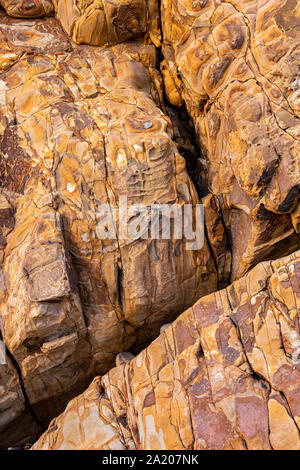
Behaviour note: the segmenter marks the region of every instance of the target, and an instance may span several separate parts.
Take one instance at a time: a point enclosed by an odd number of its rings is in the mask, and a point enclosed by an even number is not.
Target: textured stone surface
[[[110,45],[130,40],[152,41],[157,47],[162,43],[163,58],[160,64],[166,95],[171,104],[181,107],[184,102],[193,120],[198,139],[206,158],[209,188],[219,199],[232,239],[233,262],[232,267],[232,279],[238,278],[259,261],[290,253],[299,248],[299,196],[300,192],[299,173],[299,28],[300,20],[297,0],[277,1],[247,0],[239,1],[207,0],[203,1],[185,0],[150,1],[146,0],[124,0],[120,2],[101,0],[53,0],[55,13],[67,33],[75,42],[96,45]],[[52,10],[39,0],[33,3],[28,1],[19,1],[12,11],[12,1],[2,2],[10,15],[17,9],[19,16],[42,15]]]
[[[62,410],[70,398],[84,390],[96,374],[103,374],[113,366],[117,354],[123,350],[140,348],[156,337],[162,324],[171,321],[200,297],[227,283],[230,272],[230,254],[227,237],[217,201],[210,194],[204,200],[205,216],[213,230],[204,235],[204,248],[192,251],[186,250],[186,240],[114,239],[101,240],[99,236],[102,221],[99,206],[110,203],[116,209],[120,196],[127,196],[128,208],[135,204],[196,204],[200,201],[185,169],[185,160],[178,152],[169,118],[160,109],[162,94],[160,77],[156,68],[157,56],[154,47],[135,43],[106,49],[72,45],[53,18],[28,21],[12,19],[2,15],[0,19],[2,70],[0,81],[0,169],[1,185],[0,218],[2,265],[0,280],[2,331],[3,339],[19,366],[26,395],[36,417],[44,425]]]
[[[260,263],[245,276],[225,289],[205,297],[184,313],[153,342],[150,346],[129,362],[125,361],[102,378],[96,378],[85,393],[70,402],[64,413],[52,421],[47,431],[32,448],[37,449],[202,449],[300,449],[299,427],[300,421],[300,348],[299,325],[300,291],[300,251],[277,261]]]
[[[157,0],[124,0],[118,1],[114,0],[110,1],[104,0],[88,0],[83,2],[82,0],[53,0],[55,7],[56,15],[65,30],[74,41],[80,44],[88,44],[96,46],[111,45],[141,37],[148,33],[150,38],[156,46],[160,46],[160,18],[158,4]]]
[[[225,1],[162,0],[163,55],[162,70],[168,99],[175,105],[185,104],[194,121],[196,132],[207,160],[209,188],[218,197],[231,232],[233,256],[232,278],[236,279],[261,260],[273,258],[290,253],[299,248],[299,196],[300,192],[299,147],[300,128],[299,123],[300,97],[299,66],[300,20],[299,5],[296,0],[259,0]]]
[[[44,16],[44,15],[49,16],[54,13],[54,8],[52,0],[0,0],[0,5],[6,10],[7,14],[13,17],[28,18],[34,18]]]
[[[31,440],[35,436],[37,437],[41,431],[34,418],[30,413],[26,405],[24,395],[22,390],[18,373],[7,352],[5,355],[5,362],[0,361],[0,448],[7,447],[12,444],[17,445],[24,444]]]
[[[70,403],[65,413],[55,420],[37,446],[48,448],[229,448],[299,448],[299,327],[298,322],[299,252],[281,261],[257,263],[296,252],[300,244],[299,99],[299,7],[296,0],[201,0],[15,0],[0,0],[0,97],[0,341],[5,340],[8,361],[0,366],[0,447],[23,444],[37,437],[52,418],[60,413],[70,399],[82,392],[96,375],[106,373],[116,362],[117,368],[93,382],[88,391]],[[186,251],[186,240],[124,240],[118,231],[116,240],[99,240],[103,222],[99,205],[109,203],[116,209],[119,197],[126,195],[129,208],[136,204],[196,204],[203,198],[205,220],[203,249]],[[161,332],[161,336],[137,357],[133,357]],[[230,288],[211,294],[227,285],[230,278],[236,281]],[[174,324],[169,323],[197,300]],[[254,265],[254,270],[241,278]]]
[[[56,0],[0,0],[0,4],[10,16],[23,18],[24,17],[35,18],[55,14],[65,31],[73,41],[79,44],[86,44],[96,46],[112,45],[127,41],[144,37],[154,43],[158,48],[161,44],[160,14],[159,5],[157,0]]]

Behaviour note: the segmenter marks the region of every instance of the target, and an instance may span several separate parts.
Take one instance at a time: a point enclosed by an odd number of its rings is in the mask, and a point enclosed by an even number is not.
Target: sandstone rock
[[[13,17],[29,18],[33,18],[40,17],[45,15],[49,16],[54,13],[54,9],[53,5],[52,0],[0,0],[0,5],[6,10],[7,14]]]
[[[299,335],[300,279],[300,251],[289,256],[272,262],[260,263],[246,275],[225,289],[202,298],[191,308],[184,313],[145,350],[132,360],[116,367],[101,379],[96,378],[85,393],[69,403],[64,413],[52,421],[48,430],[33,447],[33,449],[164,449],[173,450],[196,449],[300,449],[299,427],[300,421],[300,339]]]
[[[288,254],[299,248],[299,230],[298,223],[300,184],[299,159],[299,111],[300,107],[299,92],[299,10],[297,1],[258,0],[222,1],[162,0],[163,61],[161,66],[168,98],[173,105],[180,105],[184,101],[194,121],[196,131],[208,164],[208,179],[210,190],[218,197],[231,234],[233,255],[232,279],[238,278],[260,261]]]
[[[4,250],[6,246],[6,238],[14,226],[14,220],[13,209],[7,198],[2,194],[0,194],[0,261],[2,264],[3,260]]]
[[[292,253],[300,247],[299,99],[299,9],[295,0],[194,1],[190,0],[0,0],[7,14],[0,13],[0,341],[7,345],[7,362],[0,364],[0,447],[19,446],[32,441],[74,396],[82,392],[97,374],[105,374],[116,361],[117,366],[101,379],[96,378],[86,392],[70,402],[65,412],[56,419],[34,448],[121,449],[299,449],[299,333],[298,310],[300,252],[274,262],[265,261]],[[202,200],[204,209],[203,246],[191,252],[185,239],[148,239],[136,212],[130,213],[130,228],[140,233],[133,240],[123,236],[117,211],[122,196],[131,211],[136,204],[148,207],[144,221],[148,221],[152,204],[192,206],[192,229],[196,224],[197,204]],[[198,302],[170,326],[170,322],[195,302]],[[237,281],[223,291],[230,279]],[[160,333],[160,337],[140,353]],[[103,205],[110,208],[103,216]]]
[[[199,141],[207,160],[209,188],[219,199],[232,239],[232,279],[237,279],[258,262],[291,252],[299,248],[299,233],[298,220],[300,185],[298,162],[299,148],[299,79],[298,74],[299,50],[299,13],[296,1],[279,2],[275,0],[264,2],[255,0],[238,2],[215,1],[169,0],[156,1],[128,0],[117,2],[102,0],[91,0],[84,2],[77,0],[54,0],[55,15],[74,42],[95,45],[111,45],[134,39],[147,41],[149,37],[157,47],[161,44],[160,25],[163,33],[161,71],[164,79],[166,96],[172,105],[179,106],[185,103],[194,122]],[[33,9],[33,3],[28,0],[18,6],[19,16],[26,16],[21,12]],[[39,0],[34,8],[41,15],[46,14]],[[11,15],[10,2],[2,2]]]
[[[160,46],[160,18],[158,4],[157,0],[123,0],[119,1],[95,0],[90,0],[83,2],[80,0],[53,0],[56,14],[64,29],[72,39],[74,41],[80,44],[88,44],[96,46],[111,45],[138,38],[148,33],[151,39],[156,46]]]
[[[113,0],[33,0],[0,0],[0,6],[4,7],[8,15],[15,17],[35,18],[55,14],[65,31],[73,41],[79,44],[86,44],[96,46],[112,45],[143,37],[152,41],[158,48],[161,44],[160,15],[159,4],[157,0],[123,0],[119,1]]]
[[[128,351],[126,351],[119,353],[116,357],[116,366],[118,366],[125,363],[130,361],[130,360],[134,358],[134,355],[132,354]]]
[[[160,329],[160,333],[163,333],[171,324],[172,323],[168,323],[163,325],[162,325]]]
[[[57,24],[54,17],[28,21],[10,19],[3,14],[0,18],[0,37],[4,55],[13,54],[13,59],[5,64],[0,80],[0,169],[3,213],[6,221],[2,228],[4,254],[1,275],[1,310],[3,339],[19,367],[25,394],[35,416],[45,427],[49,420],[61,412],[70,399],[85,389],[95,375],[105,373],[112,367],[118,352],[130,349],[134,353],[156,337],[162,324],[171,321],[200,297],[226,284],[230,273],[230,252],[220,209],[213,196],[208,196],[204,202],[205,214],[214,230],[204,234],[204,246],[196,250],[186,250],[188,239],[152,240],[138,235],[134,240],[123,238],[117,231],[115,239],[100,237],[106,226],[119,222],[102,214],[101,206],[110,204],[110,211],[117,209],[120,196],[127,197],[128,209],[140,203],[149,208],[154,204],[190,204],[195,222],[196,206],[200,201],[185,169],[185,161],[178,152],[170,120],[160,109],[162,93],[155,47],[134,43],[104,49],[72,45]],[[135,216],[131,214],[130,225],[135,228]]]

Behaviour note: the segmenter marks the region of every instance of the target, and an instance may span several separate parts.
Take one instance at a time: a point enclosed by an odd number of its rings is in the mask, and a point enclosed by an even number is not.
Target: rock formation
[[[299,125],[300,93],[299,57],[300,19],[299,3],[295,0],[243,0],[235,1],[205,0],[162,0],[163,56],[162,70],[168,99],[175,105],[185,104],[194,121],[195,129],[207,162],[209,188],[219,199],[231,234],[233,258],[232,279],[236,279],[261,260],[275,258],[292,252],[299,248],[300,181],[299,174]]]
[[[45,16],[51,16],[54,12],[54,5],[52,0],[0,0],[0,5],[6,10],[7,14],[13,17],[28,18],[35,18]]]
[[[300,290],[300,251],[277,261],[260,263],[246,275],[225,289],[202,298],[195,305],[180,316],[152,344],[133,359],[125,361],[101,378],[96,378],[86,392],[69,403],[64,413],[52,421],[47,431],[34,446],[34,449],[166,449],[171,450],[198,449],[300,449],[299,427],[300,421],[300,347],[299,324]]]
[[[77,0],[52,0],[55,7],[55,14],[66,32],[74,41],[80,44],[87,44],[98,46],[111,45],[139,38],[147,34],[149,38],[158,48],[161,44],[160,29],[160,18],[159,5],[157,0],[124,0],[118,1],[96,0],[89,0],[85,1]]]
[[[0,0],[0,4],[10,16],[22,18],[34,18],[55,15],[60,22],[65,31],[73,41],[79,44],[87,44],[95,46],[104,46],[116,44],[146,36],[151,41],[158,47],[161,45],[161,32],[159,4],[157,0],[123,0],[119,1],[113,0],[24,0]]]
[[[161,67],[167,97],[172,105],[181,106],[184,102],[193,120],[198,139],[206,158],[210,191],[219,198],[227,225],[231,233],[233,254],[232,279],[238,278],[259,261],[290,253],[299,248],[299,196],[300,192],[298,159],[299,149],[299,34],[300,15],[297,1],[259,0],[228,1],[218,0],[124,0],[120,2],[101,0],[52,0],[55,14],[72,40],[81,43],[101,46],[114,44],[143,37],[158,47],[162,44],[163,57]],[[52,12],[49,0],[38,0],[34,2],[1,0],[8,13],[14,16],[41,16]]]
[[[228,0],[0,0],[0,147],[0,340],[6,344],[7,361],[0,365],[0,448],[32,442],[75,396],[83,392],[95,376],[106,374],[116,361],[118,367],[94,382],[52,423],[35,448],[134,448],[138,449],[233,448],[298,448],[297,376],[299,340],[298,314],[300,226],[299,116],[299,39],[300,11],[296,0]],[[169,240],[162,237],[163,219],[159,238],[151,238],[137,216],[138,207],[147,207],[144,223],[151,220],[151,207],[191,206],[191,229],[195,229],[199,202],[204,208],[204,224],[197,234],[204,242],[196,249],[188,249],[191,240],[187,234],[180,240],[173,228]],[[133,240],[123,236],[119,206],[125,199],[130,230],[137,233]],[[168,328],[164,327],[193,305]],[[77,422],[85,432],[79,435]],[[141,352],[161,332],[157,340]]]
[[[122,45],[107,49],[72,45],[53,18],[21,22],[2,15],[0,25],[2,61],[0,112],[1,142],[1,248],[2,264],[1,311],[3,340],[19,367],[25,394],[38,421],[45,425],[64,408],[70,398],[84,390],[95,375],[105,373],[114,363],[115,356],[125,349],[140,347],[156,337],[162,324],[172,320],[201,296],[215,290],[227,281],[230,273],[230,251],[218,201],[210,194],[203,200],[207,225],[203,248],[191,251],[186,249],[186,240],[151,240],[140,236],[135,239],[101,239],[103,216],[99,208],[106,204],[117,209],[120,195],[127,198],[128,207],[142,204],[150,208],[153,204],[178,205],[191,204],[195,209],[199,199],[185,169],[185,162],[174,143],[171,122],[159,107],[162,99],[161,81],[156,67],[155,47],[141,44]],[[135,213],[129,219],[134,228]]]

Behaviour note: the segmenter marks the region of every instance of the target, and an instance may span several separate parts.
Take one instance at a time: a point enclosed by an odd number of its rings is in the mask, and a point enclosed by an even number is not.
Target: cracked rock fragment
[[[48,430],[33,447],[33,449],[166,449],[170,450],[199,449],[300,449],[299,425],[300,421],[300,363],[299,318],[300,296],[300,251],[276,261],[260,263],[247,274],[227,288],[202,298],[191,308],[186,311],[147,348],[130,361],[120,365],[101,378],[96,378],[87,391],[69,403],[64,413],[53,420]],[[92,428],[91,420],[96,415]]]
[[[25,401],[17,371],[9,356],[4,350],[4,343],[0,340],[0,428],[0,449],[7,448],[12,442],[16,445],[21,445],[31,441],[38,436],[41,430],[26,407]]]

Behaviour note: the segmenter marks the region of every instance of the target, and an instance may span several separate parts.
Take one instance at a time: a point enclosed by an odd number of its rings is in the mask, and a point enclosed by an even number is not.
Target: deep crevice
[[[41,422],[35,413],[32,405],[28,397],[23,379],[22,373],[20,367],[18,363],[9,349],[5,343],[6,351],[6,353],[9,358],[11,361],[16,371],[18,376],[21,389],[23,394],[24,400],[25,409],[28,411],[31,416],[33,420],[40,428],[42,434],[47,428]],[[0,333],[0,339],[3,340],[1,332]]]
[[[173,126],[174,132],[174,139],[178,147],[180,155],[185,159],[187,172],[196,190],[200,200],[209,193],[208,186],[208,180],[206,170],[202,163],[203,155],[199,147],[194,127],[184,104],[181,108],[176,108],[169,103],[164,92],[164,96],[166,104],[166,110]]]
[[[156,47],[158,57],[156,67],[161,76],[161,83],[165,109],[172,123],[174,131],[174,139],[177,144],[180,155],[185,159],[187,172],[196,190],[200,200],[209,193],[207,173],[202,162],[204,157],[198,142],[194,126],[188,113],[185,103],[180,107],[175,107],[168,101],[163,77],[160,68],[162,63],[165,58],[162,49],[162,45],[160,47]],[[162,0],[158,0],[159,24],[161,39],[161,44],[164,44],[164,37],[162,23]]]

